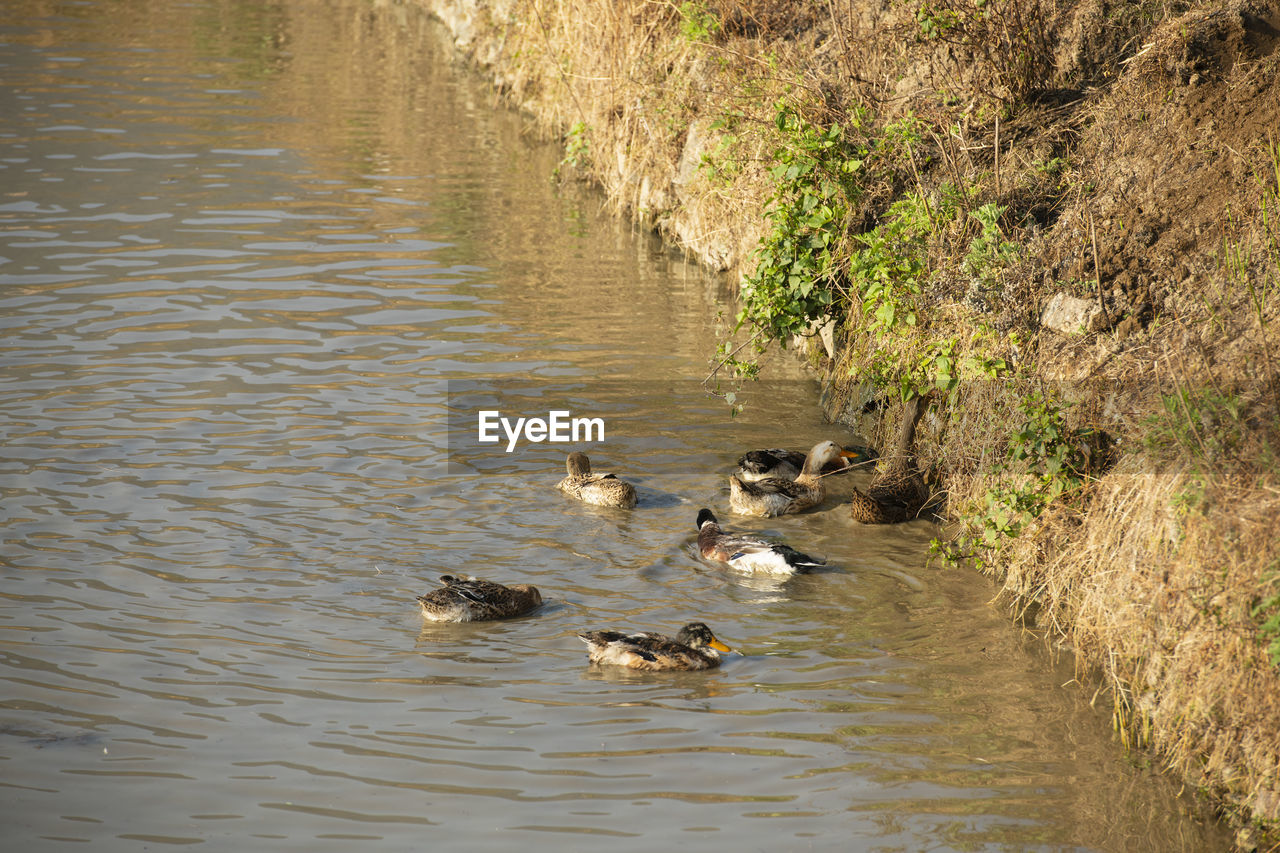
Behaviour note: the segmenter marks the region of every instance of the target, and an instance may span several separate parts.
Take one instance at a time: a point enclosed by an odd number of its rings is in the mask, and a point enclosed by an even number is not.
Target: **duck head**
[[[566,466],[567,472],[570,477],[585,477],[591,475],[591,465],[588,457],[585,453],[579,452],[574,452],[569,454],[566,460]]]
[[[688,624],[681,628],[676,638],[678,642],[695,649],[706,649],[726,653],[732,652],[732,649],[717,639],[705,623],[697,622]]]

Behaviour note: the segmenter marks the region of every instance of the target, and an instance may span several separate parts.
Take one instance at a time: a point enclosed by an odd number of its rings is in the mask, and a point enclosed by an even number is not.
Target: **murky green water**
[[[1171,783],[1125,758],[1069,673],[1003,617],[982,578],[924,567],[929,523],[874,530],[852,524],[836,502],[802,517],[757,522],[728,516],[725,478],[741,449],[851,437],[821,422],[814,386],[797,378],[751,393],[740,419],[697,389],[714,346],[718,283],[613,218],[586,188],[551,185],[557,150],[522,138],[520,121],[451,64],[436,31],[414,9],[354,2],[207,3],[11,2],[0,11],[0,405],[3,603],[0,607],[0,809],[5,849],[146,849],[199,844],[230,849],[691,850],[1206,850],[1226,843]],[[510,455],[466,441],[470,402],[484,394],[519,415],[564,405],[609,424],[592,458],[638,483],[642,504],[632,513],[583,507],[555,493],[566,448],[536,444]],[[576,630],[606,627],[673,630],[698,617],[742,652],[711,674],[635,675],[588,667]],[[829,560],[833,570],[777,584],[730,576],[690,553],[698,507],[713,506],[727,524],[771,532]],[[538,584],[549,602],[537,616],[500,624],[423,627],[412,600],[446,570]]]

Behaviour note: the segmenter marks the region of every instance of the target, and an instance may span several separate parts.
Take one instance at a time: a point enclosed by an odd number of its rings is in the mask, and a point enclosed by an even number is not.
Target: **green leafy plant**
[[[1021,245],[1005,239],[999,222],[1007,208],[992,203],[988,203],[971,212],[971,216],[978,221],[981,231],[972,241],[962,264],[964,271],[986,286],[993,286],[998,283],[1002,271],[1012,263],[1021,251]]]
[[[933,271],[930,264],[930,241],[957,217],[959,195],[949,191],[936,193],[932,201],[922,193],[907,193],[893,204],[875,229],[857,237],[860,247],[850,258],[850,289],[865,319],[864,330],[872,338],[865,378],[880,387],[896,387],[904,399],[934,389],[951,392],[974,361],[972,356],[960,356],[958,338],[933,339],[924,324],[920,297]],[[987,370],[995,367],[996,359],[987,365],[982,355]]]
[[[906,298],[920,293],[926,271],[926,239],[932,227],[928,217],[923,215],[919,197],[909,195],[892,206],[881,225],[857,238],[862,245],[850,259],[850,276],[865,315],[869,318],[872,330],[882,334],[891,332],[900,324],[914,326],[919,319]]]
[[[584,121],[578,121],[571,126],[565,137],[565,154],[554,171],[556,178],[560,177],[561,171],[566,166],[576,168],[580,167],[587,162],[590,150],[589,139],[589,127]]]
[[[917,24],[922,38],[926,40],[940,38],[956,26],[959,20],[957,13],[953,10],[939,7],[929,3],[923,3],[917,11]]]
[[[1275,591],[1260,600],[1251,610],[1251,615],[1258,623],[1258,635],[1266,650],[1270,664],[1274,667],[1280,668],[1280,561],[1273,563],[1263,574],[1264,585]]]
[[[808,123],[791,107],[779,103],[774,123],[784,142],[774,153],[775,166],[769,171],[776,187],[765,213],[771,229],[756,252],[756,267],[742,286],[743,305],[734,331],[747,327],[753,330],[758,353],[773,340],[785,346],[794,336],[808,334],[813,324],[825,319],[835,306],[847,274],[841,258],[848,212],[862,192],[857,180],[867,149],[846,136],[845,129],[837,122],[825,128]],[[721,362],[731,364],[738,375],[754,376],[755,365],[728,353]],[[856,126],[861,117],[855,113],[853,120]]]
[[[1001,342],[997,341],[996,333],[987,323],[981,322],[970,336],[969,351],[960,360],[960,372],[963,379],[994,380],[1006,377],[1010,370],[1010,363],[1003,357],[992,353],[1000,345],[1007,347],[1010,352],[1017,350],[1020,340],[1016,333],[1009,333]]]
[[[960,225],[975,199],[975,188],[945,184],[927,194],[917,181],[916,190],[905,192],[882,213],[876,226],[862,233],[851,233],[850,222],[861,210],[864,183],[896,174],[909,181],[928,156],[920,152],[924,124],[912,115],[902,116],[871,133],[865,128],[866,113],[854,112],[845,124],[817,125],[805,120],[795,108],[782,101],[776,107],[774,126],[782,143],[775,149],[770,174],[775,185],[766,210],[769,231],[755,252],[756,267],[741,285],[742,307],[731,335],[747,330],[752,334],[747,344],[722,342],[713,376],[725,366],[738,378],[756,378],[759,368],[757,358],[772,342],[787,346],[793,338],[807,336],[830,319],[841,319],[865,355],[858,376],[885,390],[894,389],[905,398],[933,389],[953,391],[963,374],[995,379],[1007,364],[973,343],[963,355],[956,339],[934,339],[929,332],[922,297],[933,274],[931,247],[946,235],[966,232]],[[1006,239],[999,223],[1005,209],[989,204],[971,211],[979,226],[964,264],[970,275],[995,282],[1020,251],[1020,246]],[[719,153],[704,160],[704,170],[721,170]],[[737,120],[726,116],[725,128]]]
[[[742,171],[742,162],[739,156],[735,156],[740,140],[736,130],[741,114],[729,112],[712,122],[710,129],[719,133],[715,146],[712,150],[701,155],[698,168],[712,183],[722,186],[729,186]]]
[[[721,28],[720,22],[717,16],[702,3],[690,0],[680,5],[679,10],[681,21],[681,33],[691,42],[706,42],[711,41]]]
[[[1053,503],[1080,491],[1087,481],[1089,459],[1086,450],[1096,437],[1093,430],[1067,427],[1065,406],[1037,391],[1025,399],[1019,407],[1026,420],[1011,434],[1005,463],[997,468],[996,481],[983,495],[980,503],[962,531],[949,543],[934,541],[932,549],[953,563],[969,559],[979,568],[988,565],[1007,540],[1017,537]]]
[[[1061,404],[1047,399],[1039,392],[1035,392],[1019,406],[1027,418],[1011,437],[1009,457],[1013,462],[1026,462],[1029,469],[1038,479],[1045,505],[1068,489],[1078,488],[1083,482],[1084,459],[1082,455],[1081,440],[1088,431],[1068,428],[1065,422],[1065,409]]]
[[[1061,176],[1065,171],[1068,164],[1066,160],[1058,156],[1053,156],[1046,161],[1036,164],[1034,167],[1037,172],[1041,174],[1056,178]]]

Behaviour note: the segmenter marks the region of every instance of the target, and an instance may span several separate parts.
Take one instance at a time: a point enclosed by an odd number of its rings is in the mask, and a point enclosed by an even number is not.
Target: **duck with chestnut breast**
[[[891,524],[900,523],[917,518],[930,497],[930,491],[917,465],[912,449],[916,428],[929,402],[928,396],[913,398],[905,404],[902,424],[892,455],[882,460],[880,469],[865,493],[855,488],[851,497],[850,514],[854,520],[866,524]]]
[[[443,575],[440,579],[444,586],[417,598],[424,618],[439,622],[468,622],[511,618],[529,613],[542,604],[542,597],[537,588],[526,584],[505,585],[468,576]]]
[[[795,480],[769,478],[753,482],[745,481],[735,475],[730,477],[730,506],[732,511],[741,515],[768,517],[801,512],[819,504],[825,498],[825,490],[820,478],[822,469],[831,461],[849,453],[832,441],[824,441],[814,446],[807,455],[800,473]]]
[[[592,474],[589,457],[581,452],[572,452],[566,459],[567,476],[558,483],[557,488],[574,498],[592,505],[626,508],[636,507],[637,497],[634,486],[610,473]]]
[[[725,564],[736,571],[777,575],[788,575],[808,571],[825,565],[824,561],[806,555],[784,544],[774,543],[756,536],[722,530],[711,510],[703,508],[697,516],[699,551],[704,559]]]
[[[745,482],[772,478],[794,480],[802,470],[806,456],[805,452],[773,448],[749,451],[737,459],[739,469],[736,476]],[[825,475],[852,470],[856,463],[868,463],[876,457],[871,448],[843,446],[841,455],[823,467],[821,473]]]
[[[733,651],[718,639],[704,623],[696,622],[683,626],[674,638],[655,632],[640,632],[629,634],[609,630],[584,632],[577,635],[587,644],[588,658],[592,664],[615,665],[645,671],[685,671],[711,669],[721,664],[720,654]]]

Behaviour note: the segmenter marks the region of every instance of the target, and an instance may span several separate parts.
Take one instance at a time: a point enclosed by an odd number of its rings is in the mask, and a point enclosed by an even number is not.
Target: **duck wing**
[[[819,558],[812,557],[784,544],[775,544],[773,549],[787,564],[798,572],[803,572],[826,565],[826,561]]]
[[[767,478],[762,480],[752,481],[739,481],[740,489],[747,495],[754,497],[765,498],[776,495],[785,497],[792,500],[806,496],[812,491],[812,487],[789,480],[778,478]]]
[[[794,572],[804,572],[825,565],[825,561],[807,555],[785,544],[748,539],[737,543],[738,547],[731,552],[723,561],[734,568],[749,571],[761,571],[782,574]]]
[[[762,538],[746,534],[722,533],[717,528],[715,536],[706,536],[706,528],[699,534],[699,547],[704,558],[724,563],[735,569],[752,572],[761,571],[782,574],[805,571],[825,565],[825,561],[811,557],[785,544],[771,542]]]
[[[479,604],[486,604],[510,596],[512,590],[498,583],[471,577],[462,577],[446,575],[441,578],[446,590],[468,601]]]
[[[623,641],[628,639],[628,635],[615,631],[604,630],[598,631],[579,632],[577,636],[590,646],[606,646],[612,643]]]
[[[914,513],[929,499],[929,489],[917,471],[899,471],[895,476],[878,479],[868,488],[867,494],[870,498],[887,507],[899,508]]]
[[[654,632],[642,632],[627,634],[615,631],[604,630],[578,633],[579,638],[588,645],[588,658],[595,663],[612,664],[642,669],[657,669],[671,666],[673,655],[689,655],[697,653],[671,638]]]
[[[446,576],[441,577],[446,587],[436,591],[470,607],[474,619],[486,619],[505,618],[522,615],[536,608],[541,600],[535,588],[521,584],[514,588],[498,583],[471,577]]]
[[[805,453],[780,449],[751,450],[738,459],[738,465],[743,472],[756,477],[773,476],[789,476],[793,478],[798,475],[805,462]]]

